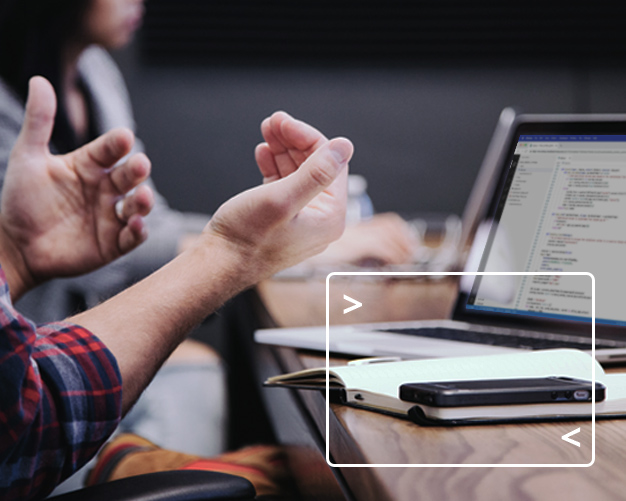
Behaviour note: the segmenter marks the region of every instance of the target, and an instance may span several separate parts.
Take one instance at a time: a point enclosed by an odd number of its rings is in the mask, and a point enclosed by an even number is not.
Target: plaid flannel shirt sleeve
[[[5,274],[0,266],[0,500],[43,498],[61,481],[82,466],[93,456],[119,423],[121,412],[121,376],[114,357],[99,339],[82,327],[67,323],[59,323],[36,326],[18,313],[12,306]]]

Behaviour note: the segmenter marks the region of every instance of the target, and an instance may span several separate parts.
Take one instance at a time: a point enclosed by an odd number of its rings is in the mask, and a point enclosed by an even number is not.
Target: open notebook
[[[479,406],[437,408],[399,400],[399,386],[406,383],[493,379],[543,377],[553,376],[592,380],[592,367],[595,367],[596,380],[606,385],[606,400],[596,403],[597,415],[614,416],[626,414],[626,374],[605,374],[601,366],[586,353],[574,350],[561,349],[544,351],[474,357],[405,361],[331,367],[329,371],[329,387],[341,392],[343,401],[348,405],[405,417],[413,407],[419,407],[426,417],[433,420],[500,420],[562,418],[587,418],[591,416],[593,405],[589,402],[565,402],[538,404]],[[266,382],[267,386],[287,387],[305,389],[326,389],[326,368],[318,368],[269,378]]]

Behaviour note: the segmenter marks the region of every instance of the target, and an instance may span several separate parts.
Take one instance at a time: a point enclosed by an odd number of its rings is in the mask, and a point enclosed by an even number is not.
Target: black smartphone
[[[413,402],[435,407],[451,407],[545,403],[576,402],[591,402],[592,396],[592,382],[564,377],[547,377],[545,378],[531,378],[455,381],[420,383],[407,383],[400,386],[399,393],[399,398],[404,401]],[[605,386],[596,381],[596,402],[604,400],[605,396]]]

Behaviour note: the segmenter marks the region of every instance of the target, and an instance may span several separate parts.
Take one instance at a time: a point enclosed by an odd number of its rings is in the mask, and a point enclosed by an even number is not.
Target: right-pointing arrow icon
[[[579,442],[572,439],[570,437],[580,432],[582,430],[579,428],[576,429],[566,434],[561,437],[564,441],[568,442],[578,447],[580,447],[581,446]]]
[[[361,307],[362,303],[344,294],[344,299],[354,304],[352,306],[344,309],[343,313],[345,314],[357,309]]]

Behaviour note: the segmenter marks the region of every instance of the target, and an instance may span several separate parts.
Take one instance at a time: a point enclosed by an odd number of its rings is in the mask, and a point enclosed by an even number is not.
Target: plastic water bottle
[[[362,175],[350,174],[348,177],[348,194],[346,218],[346,224],[355,224],[361,221],[369,219],[374,215],[374,208],[371,200],[367,192],[367,181]]]

